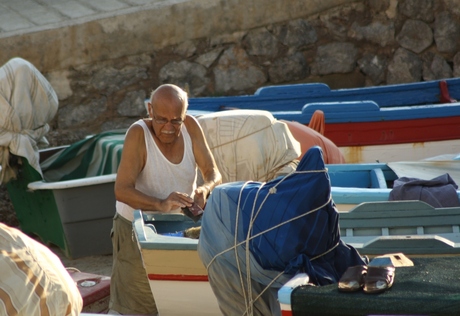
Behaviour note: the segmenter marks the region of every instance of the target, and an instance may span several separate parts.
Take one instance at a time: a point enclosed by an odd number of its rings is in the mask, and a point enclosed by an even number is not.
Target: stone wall
[[[124,54],[109,58],[99,58],[92,62],[69,65],[60,69],[52,69],[45,74],[55,88],[60,99],[59,111],[52,125],[51,140],[58,135],[66,135],[65,141],[70,142],[90,134],[116,128],[125,128],[135,120],[145,115],[144,99],[148,97],[152,89],[162,83],[174,83],[185,88],[191,96],[211,96],[252,94],[257,88],[268,85],[308,82],[325,82],[332,88],[342,88],[405,83],[453,77],[460,75],[460,7],[457,0],[367,0],[363,1],[336,1],[327,7],[316,7],[315,12],[308,12],[301,16],[293,14],[307,4],[317,1],[297,1],[297,9],[290,6],[288,14],[281,14],[282,6],[272,6],[274,20],[249,24],[245,22],[254,12],[269,8],[253,6],[247,7],[241,13],[246,19],[230,16],[210,17],[202,14],[213,1],[201,1],[204,10],[200,14],[188,16],[179,28],[183,32],[187,32],[187,21],[200,18],[204,29],[193,30],[193,34],[203,34],[197,37],[191,36],[178,40],[173,30],[157,30],[175,39],[152,46],[149,50],[130,55]],[[218,30],[206,28],[206,18],[214,20],[220,18],[227,28]],[[221,5],[230,7],[239,1],[221,1]],[[126,36],[137,36],[127,32]]]

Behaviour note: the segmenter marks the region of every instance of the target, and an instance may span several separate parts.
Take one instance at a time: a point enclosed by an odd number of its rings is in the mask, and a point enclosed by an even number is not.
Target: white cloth
[[[448,173],[458,186],[460,183],[460,160],[422,160],[418,161],[411,161],[391,162],[387,165],[396,173],[399,178],[403,177],[412,178],[417,178],[423,180],[430,180],[446,173]]]
[[[0,223],[0,315],[16,315],[20,316],[41,315],[59,316],[68,315],[79,315],[83,306],[83,301],[77,286],[57,256],[46,247],[18,230]]]
[[[0,164],[3,168],[0,177],[0,182],[7,182],[11,179],[16,177],[16,173],[9,165],[9,159],[10,153],[27,159],[30,165],[42,175],[39,163],[39,145],[48,143],[44,136],[49,130],[49,123],[56,114],[58,107],[58,98],[51,85],[41,73],[29,62],[20,58],[13,58],[0,68]]]
[[[268,181],[280,174],[285,174],[295,170],[296,166],[288,165],[301,155],[301,145],[294,137],[285,123],[275,119],[270,112],[258,110],[229,110],[203,115],[197,118],[203,129],[206,138],[222,177],[223,183],[238,181]]]
[[[196,188],[197,168],[193,150],[192,141],[184,123],[181,127],[181,133],[184,138],[184,155],[182,161],[178,164],[171,163],[162,153],[155,142],[146,123],[142,119],[134,123],[143,127],[147,154],[147,159],[144,168],[137,178],[135,186],[139,191],[149,195],[153,195],[158,198],[163,199],[167,198],[170,193],[176,191],[186,193],[193,197]],[[117,212],[122,216],[130,221],[133,221],[133,208],[117,200],[116,204]],[[180,208],[172,211],[174,213],[180,213]]]

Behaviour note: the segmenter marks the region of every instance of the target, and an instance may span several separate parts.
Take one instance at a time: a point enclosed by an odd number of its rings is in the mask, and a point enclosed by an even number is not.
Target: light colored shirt
[[[137,124],[143,127],[147,155],[146,164],[136,180],[135,188],[145,194],[154,196],[160,199],[165,199],[174,191],[185,193],[193,197],[196,188],[197,172],[197,168],[190,136],[184,124],[181,127],[181,134],[184,139],[184,154],[180,163],[176,164],[170,162],[162,153],[155,142],[146,123],[141,119],[133,124]],[[116,206],[117,212],[122,216],[130,221],[133,221],[133,208],[127,204],[117,201]],[[171,211],[171,213],[180,213],[180,208]]]
[[[75,316],[79,315],[83,307],[83,301],[77,286],[57,256],[45,246],[29,237],[19,230],[0,223],[0,269],[1,273],[0,284],[0,315],[16,315],[20,316],[41,315],[62,315]]]

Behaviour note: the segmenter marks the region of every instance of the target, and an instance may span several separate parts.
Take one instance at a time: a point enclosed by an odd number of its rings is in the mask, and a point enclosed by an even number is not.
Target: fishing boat
[[[114,183],[123,145],[125,130],[106,132],[92,136],[71,145],[41,150],[39,154],[42,168],[39,172],[31,166],[26,158],[18,156],[18,174],[16,179],[9,181],[6,185],[22,231],[40,238],[43,243],[52,244],[60,248],[68,258],[77,258],[94,255],[112,254],[112,246],[110,235],[115,208]]]
[[[217,315],[221,313],[216,299],[209,283],[206,269],[199,257],[197,252],[198,240],[185,237],[181,237],[183,231],[189,228],[199,226],[201,222],[195,222],[181,214],[144,214],[140,211],[134,211],[133,230],[138,242],[149,282],[159,313],[163,315],[188,315]]]
[[[399,202],[364,202],[351,212],[340,215],[340,233],[344,242],[357,248],[360,253],[372,256],[402,252],[414,260],[416,266],[423,263],[412,258],[418,258],[422,255],[460,255],[460,208],[435,209],[422,202],[416,201],[401,201]],[[147,215],[137,210],[133,224],[135,234],[138,239],[149,281],[160,312],[169,315],[182,315],[186,305],[188,315],[215,315],[220,314],[217,300],[208,281],[207,271],[197,254],[198,240],[180,236],[182,230],[201,224],[178,214],[167,214]],[[294,288],[292,282],[285,287],[281,287],[279,297],[282,315],[291,315],[291,293]],[[328,286],[326,294],[336,291],[336,285]],[[398,269],[397,282],[402,278]],[[357,236],[350,234],[351,230]]]
[[[430,180],[447,173],[455,183],[460,183],[460,156],[456,155],[452,157],[440,157],[435,159],[415,161],[400,161],[388,163],[339,164],[327,164],[328,173],[331,181],[331,193],[339,212],[349,211],[354,208],[359,204],[365,202],[371,202],[388,201],[394,185],[394,181],[400,178],[415,178],[423,180]]]
[[[392,188],[385,187],[386,200],[374,202],[368,201],[359,202],[356,196],[353,200],[357,205],[347,210],[340,211],[338,232],[342,241],[356,249],[362,255],[374,256],[400,252],[411,256],[427,255],[431,256],[454,255],[460,254],[460,207],[435,208],[422,201],[388,201],[388,193]],[[174,309],[176,314],[180,314],[184,299],[193,298],[194,306],[205,306],[210,303],[209,314],[216,313],[217,300],[208,281],[209,262],[201,260],[198,253],[200,246],[197,240],[184,237],[181,232],[187,227],[201,225],[202,222],[195,223],[186,217],[179,214],[145,214],[137,210],[133,224],[135,234],[138,240],[152,290],[156,299],[161,313],[163,308],[169,311]],[[348,178],[348,195],[357,190],[358,183],[364,183],[369,186],[373,174],[388,174],[385,181],[385,186],[391,185],[390,180],[398,176],[385,164],[373,164],[365,166],[358,165],[348,171],[348,175],[338,166],[325,165],[332,184],[336,182],[344,185],[342,181]],[[234,189],[236,193],[242,188],[241,182],[219,186],[211,196],[219,195],[226,201],[233,200],[231,209],[237,209],[238,194],[229,195],[227,191]],[[221,240],[228,240],[226,230],[233,231],[232,227],[217,226],[219,237],[214,236],[212,243],[219,244]],[[182,288],[183,283],[190,284],[195,283],[202,290],[190,295],[188,287]],[[182,293],[175,297],[175,302],[162,290],[166,287],[173,293]],[[290,315],[289,304],[279,305],[283,315]],[[206,208],[204,216],[208,216],[206,211],[225,210],[225,205],[220,207]],[[285,278],[281,283],[277,289],[281,289],[289,278]],[[194,295],[207,292],[207,296],[199,298]],[[350,180],[354,172],[360,180]],[[334,200],[334,191],[336,187],[332,186],[330,191]],[[248,183],[255,191],[258,184]],[[225,211],[220,211],[221,219],[225,218]],[[248,199],[247,205],[252,204],[252,199]],[[203,232],[210,224],[208,218],[208,226],[203,226]],[[245,258],[244,251],[239,258]],[[216,246],[215,252],[222,250]],[[231,275],[232,280],[239,278]],[[260,195],[259,200],[263,199],[264,195]],[[241,204],[246,200],[242,197]],[[208,310],[201,310],[198,314]],[[277,218],[278,223],[283,221]],[[278,208],[284,203],[280,202]],[[211,226],[215,226],[214,220]]]
[[[30,166],[26,158],[21,158],[20,171],[17,179],[8,183],[7,187],[23,232],[37,235],[45,243],[51,243],[61,248],[68,257],[76,258],[91,255],[109,254],[113,251],[109,235],[115,210],[115,200],[113,188],[126,130],[117,130],[94,135],[72,145],[40,151],[42,174]],[[222,112],[197,118],[202,125],[225,182],[252,180],[267,181],[281,174],[286,174],[295,169],[293,161],[303,153],[287,126],[266,111],[243,110]],[[332,184],[332,194],[340,212],[349,209],[362,202],[388,200],[391,181],[407,173],[395,174],[396,161],[391,169],[389,164],[380,163],[368,164],[332,164],[328,166]],[[343,171],[353,171],[356,176],[341,178]],[[224,137],[218,137],[216,126],[222,130]],[[424,164],[438,165],[439,161],[431,161]],[[234,129],[230,134],[227,125]],[[260,147],[261,138],[265,144]],[[326,150],[322,155],[326,159]]]
[[[257,90],[254,95],[249,95],[226,97],[210,97],[190,98],[188,112],[198,116],[205,113],[236,109],[255,109],[270,111],[275,118],[308,125],[314,113],[319,110],[324,113],[326,129],[323,134],[341,149],[348,163],[388,162],[406,160],[412,161],[434,156],[440,153],[460,153],[460,103],[456,102],[460,97],[460,78],[445,80],[360,88],[331,90],[326,84],[318,83],[263,87]]]

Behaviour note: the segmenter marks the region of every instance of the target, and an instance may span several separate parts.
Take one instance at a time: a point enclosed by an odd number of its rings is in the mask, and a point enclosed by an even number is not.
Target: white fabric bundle
[[[40,144],[49,144],[44,136],[49,130],[48,122],[55,116],[58,108],[58,98],[51,85],[41,73],[29,62],[20,58],[13,58],[0,68],[0,164],[2,168],[0,176],[0,183],[7,182],[11,179],[17,177],[14,171],[9,165],[9,157],[10,153],[27,159],[30,165],[41,174],[38,149]]]
[[[223,183],[248,180],[261,181],[268,181],[280,174],[285,174],[295,170],[295,166],[288,165],[301,154],[300,143],[294,138],[286,124],[275,119],[270,112],[258,110],[229,110],[203,115],[197,118],[202,127],[207,141],[223,178]]]

